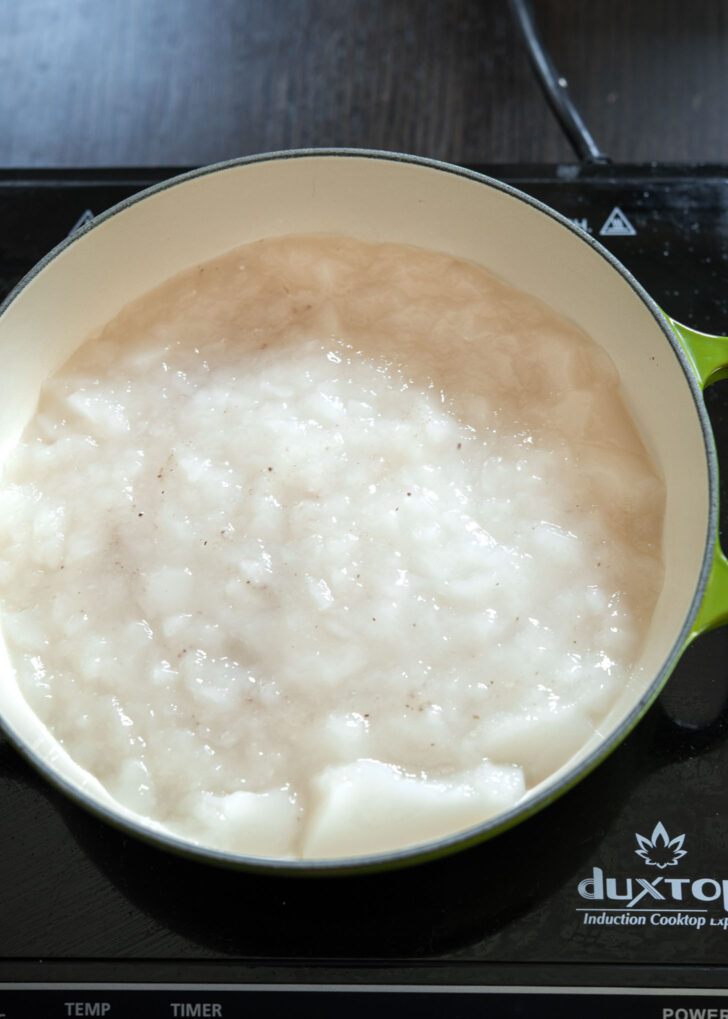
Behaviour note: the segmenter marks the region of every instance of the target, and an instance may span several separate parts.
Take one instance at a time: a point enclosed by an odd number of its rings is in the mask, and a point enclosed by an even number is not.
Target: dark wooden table
[[[574,157],[543,97],[503,0],[0,0],[0,167],[159,166],[197,165],[253,152],[305,146],[362,146],[412,152],[458,162],[568,162]],[[534,0],[533,7],[541,33],[586,123],[602,148],[617,162],[728,162],[728,0]]]

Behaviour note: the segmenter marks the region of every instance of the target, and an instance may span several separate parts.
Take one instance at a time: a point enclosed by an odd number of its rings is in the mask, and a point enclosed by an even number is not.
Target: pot
[[[496,835],[542,808],[581,779],[623,739],[656,698],[686,645],[702,632],[728,620],[728,563],[717,542],[717,460],[701,390],[728,369],[727,340],[698,333],[668,319],[626,270],[603,247],[560,215],[502,183],[456,167],[410,156],[354,150],[312,150],[264,155],[203,168],[142,192],[100,216],[51,252],[16,288],[0,309],[0,450],[3,455],[14,445],[34,410],[42,380],[130,301],[177,273],[258,238],[293,233],[340,233],[371,241],[399,242],[446,252],[481,264],[499,277],[540,298],[581,327],[607,350],[620,374],[627,404],[665,480],[667,496],[664,530],[665,583],[633,677],[588,743],[557,772],[531,790],[518,806],[475,827],[438,840],[381,855],[322,861],[262,860],[201,847],[174,836],[116,803],[96,780],[71,760],[21,698],[4,644],[0,640],[0,715],[5,733],[47,778],[84,806],[127,831],[168,849],[219,864],[301,873],[342,872],[390,867],[432,858]]]

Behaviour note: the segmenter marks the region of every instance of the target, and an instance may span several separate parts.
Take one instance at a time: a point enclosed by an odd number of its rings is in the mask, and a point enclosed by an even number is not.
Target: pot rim
[[[311,859],[257,857],[207,847],[157,828],[154,822],[146,824],[123,815],[96,801],[88,791],[61,775],[17,735],[0,714],[0,730],[47,780],[84,808],[111,825],[163,849],[185,857],[231,869],[242,869],[283,875],[320,876],[382,871],[426,862],[485,841],[527,819],[567,792],[608,756],[637,724],[661,691],[687,643],[693,622],[703,599],[711,567],[718,517],[718,466],[712,430],[699,383],[681,343],[659,307],[629,270],[599,242],[562,214],[515,187],[490,176],[460,166],[421,156],[375,149],[330,147],[283,150],[238,157],[189,170],[140,190],[94,217],[55,246],[19,281],[0,305],[0,319],[28,285],[71,245],[118,214],[156,194],[198,178],[257,163],[308,158],[356,158],[409,164],[462,177],[502,192],[556,221],[593,249],[626,282],[649,311],[682,368],[701,427],[706,458],[709,489],[707,525],[702,562],[688,612],[663,664],[637,702],[614,730],[587,757],[571,767],[557,781],[543,780],[541,790],[508,810],[474,826],[429,841],[398,849],[352,857]]]

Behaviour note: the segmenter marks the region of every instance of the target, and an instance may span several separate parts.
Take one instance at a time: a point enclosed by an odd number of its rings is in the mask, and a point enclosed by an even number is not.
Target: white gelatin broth
[[[436,253],[338,238],[296,237],[258,242],[176,278],[127,308],[44,386],[36,416],[6,466],[0,498],[0,589],[3,627],[24,696],[61,744],[125,806],[193,842],[255,856],[321,858],[378,853],[466,828],[510,807],[584,745],[626,681],[660,589],[664,487],[628,414],[610,358],[590,339],[540,302],[501,283],[476,266]]]

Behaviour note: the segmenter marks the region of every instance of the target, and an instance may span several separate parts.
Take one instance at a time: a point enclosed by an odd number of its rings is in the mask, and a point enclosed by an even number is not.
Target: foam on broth
[[[322,858],[387,851],[466,828],[510,807],[582,747],[616,698],[645,635],[662,580],[661,538],[665,488],[624,405],[616,372],[601,348],[544,304],[449,256],[398,245],[372,245],[344,238],[293,237],[258,242],[175,278],[126,309],[44,385],[36,415],[6,465],[0,497],[0,588],[3,627],[23,694],[56,739],[124,805],[194,842],[249,855]]]

